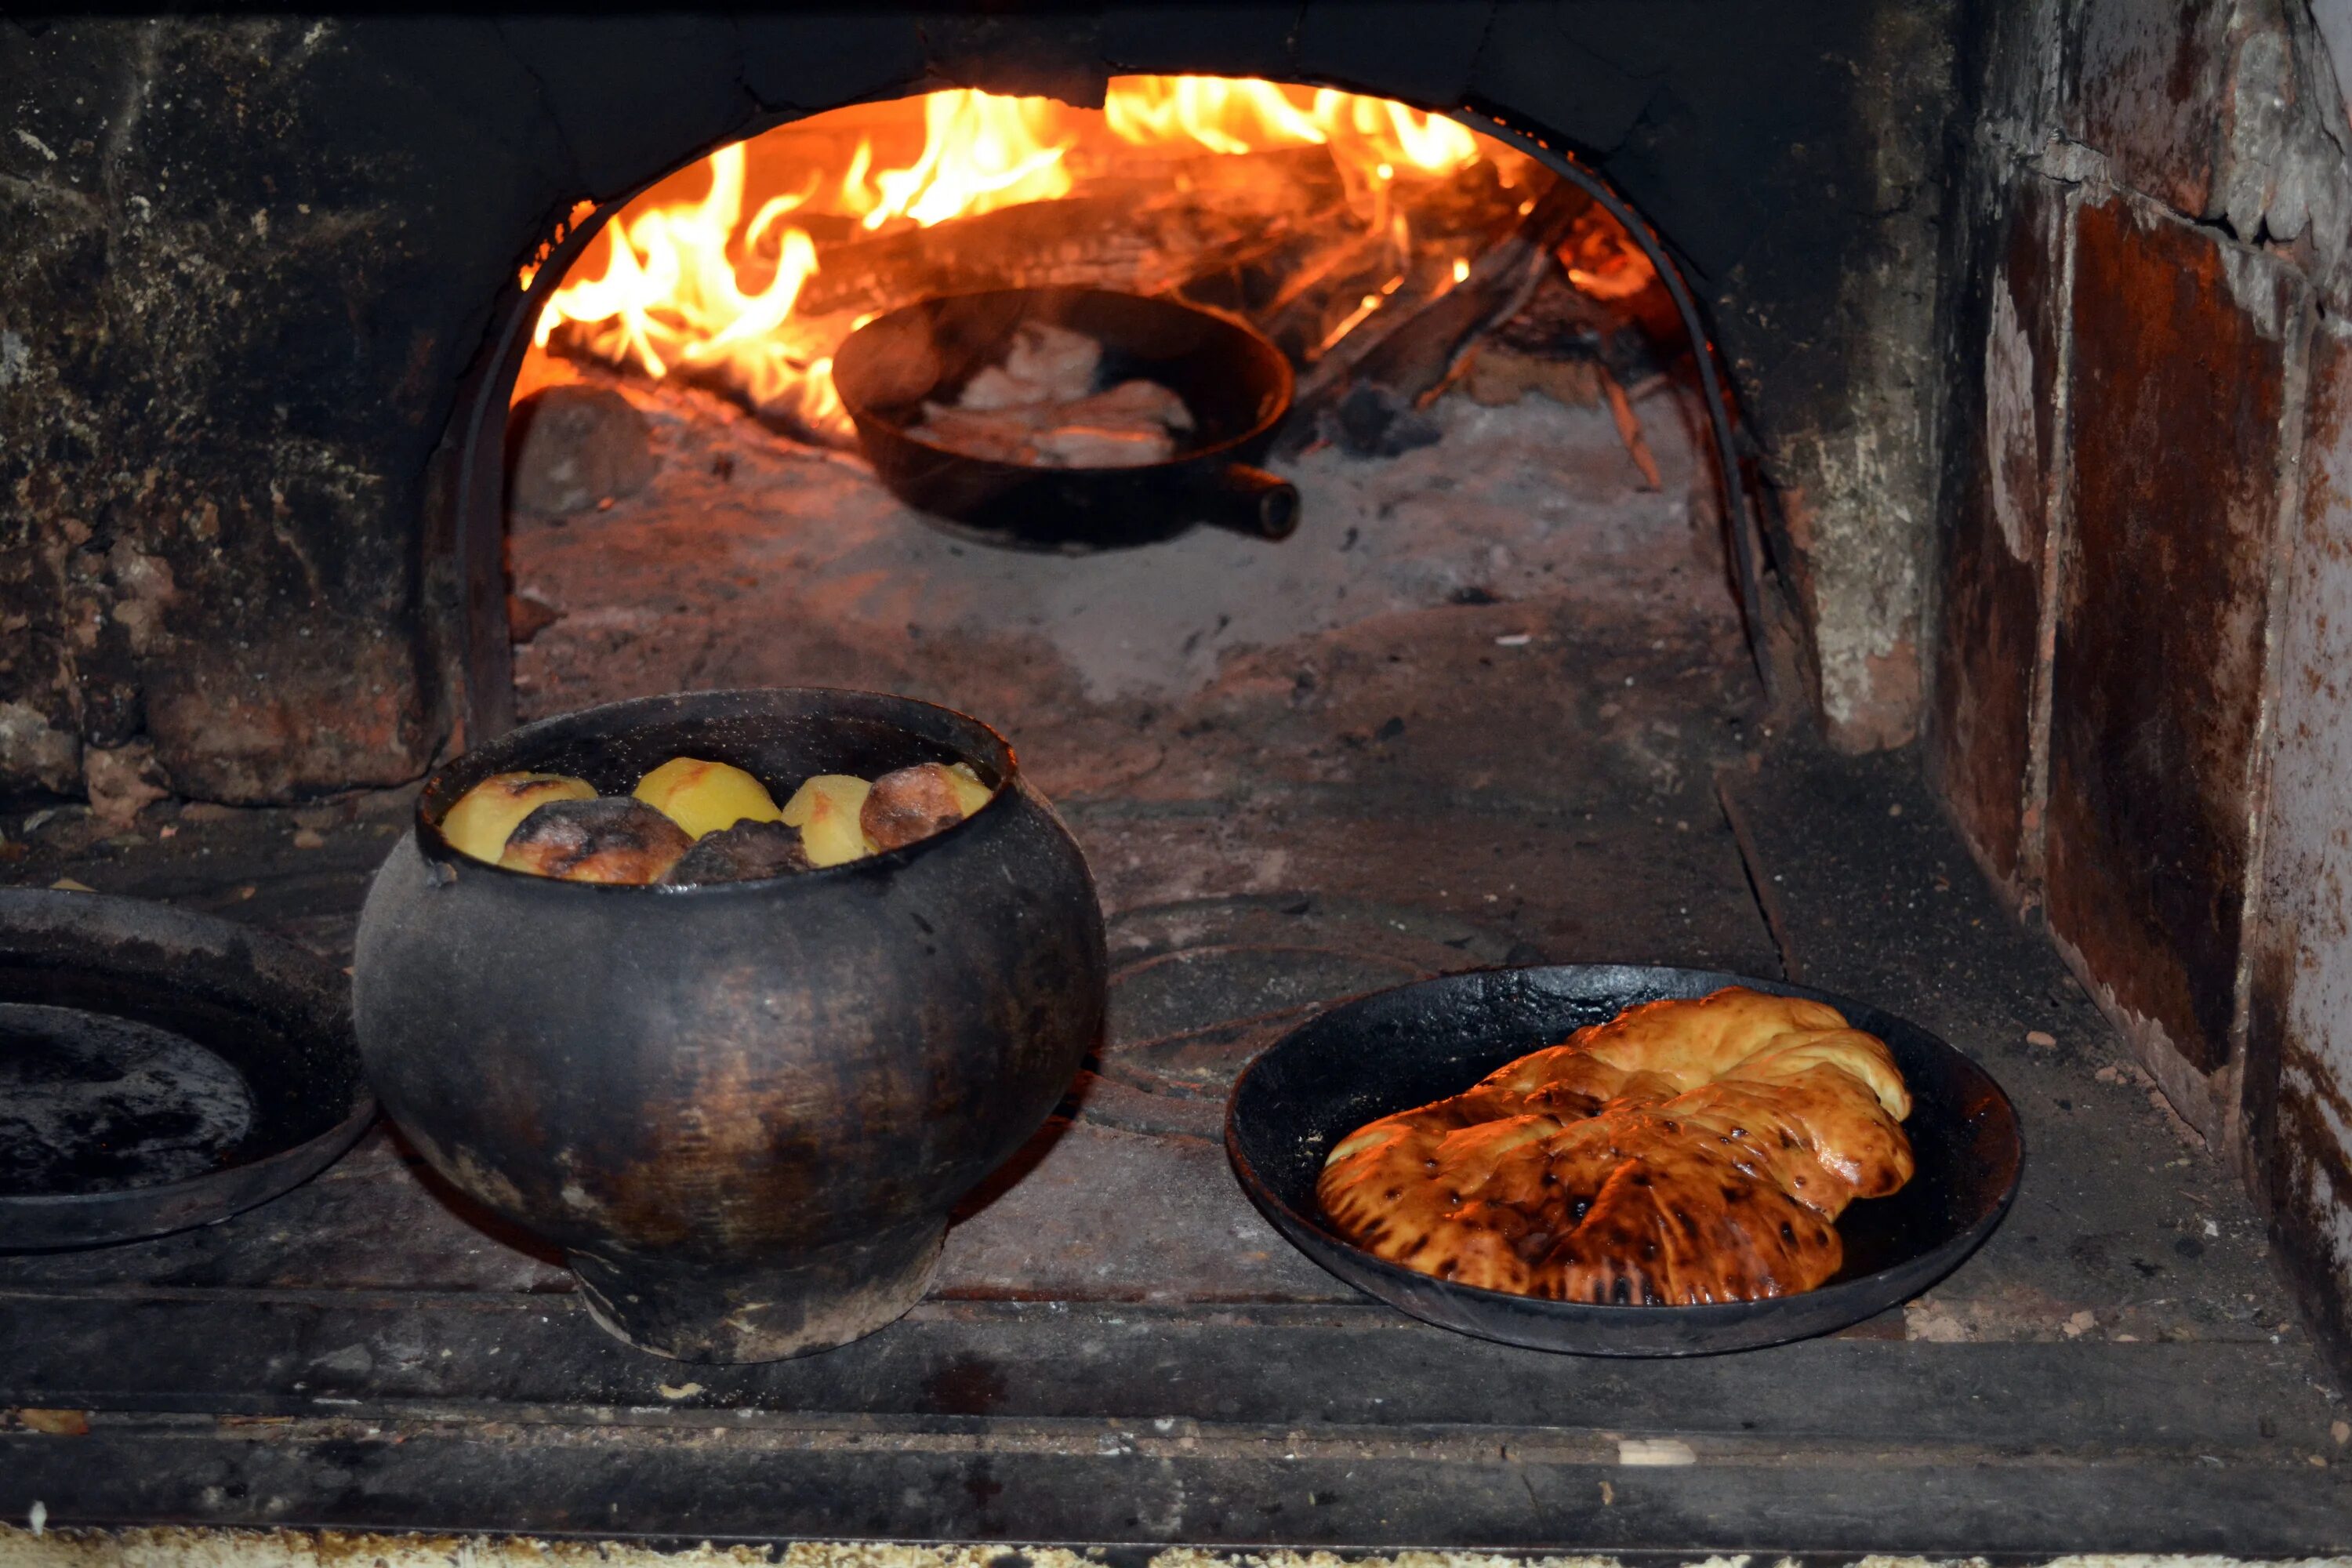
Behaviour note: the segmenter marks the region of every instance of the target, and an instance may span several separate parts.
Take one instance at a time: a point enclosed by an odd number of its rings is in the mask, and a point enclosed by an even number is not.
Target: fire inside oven
[[[1044,721],[1078,702],[1148,705],[1199,689],[1234,654],[1428,604],[1496,604],[1554,593],[1648,595],[1732,615],[1698,367],[1667,281],[1606,206],[1528,153],[1443,116],[1339,90],[1203,77],[1114,78],[1099,110],[962,89],[828,111],[720,148],[604,213],[583,202],[570,220],[593,236],[522,270],[536,318],[514,384],[507,439],[505,563],[518,718],[694,686],[823,683],[891,689]],[[884,410],[860,410],[854,380],[905,381],[908,319],[925,353],[976,310],[983,320],[950,374],[927,368]],[[997,503],[908,474],[913,468],[1044,475]],[[1176,360],[1138,351],[1153,331],[1204,318],[1230,335]]]

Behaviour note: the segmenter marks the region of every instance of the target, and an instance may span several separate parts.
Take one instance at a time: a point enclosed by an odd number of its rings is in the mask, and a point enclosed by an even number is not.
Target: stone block
[[[95,818],[110,829],[120,830],[132,825],[142,807],[169,796],[157,765],[152,744],[142,741],[114,749],[87,748],[83,753],[88,797]]]
[[[2225,0],[2192,0],[2179,5],[2149,5],[2144,0],[2084,0],[2070,41],[2062,115],[2070,136],[2106,154],[2117,182],[2156,197],[2180,212],[2200,216],[2209,210],[2221,146],[2224,81],[2229,63],[2231,5]]]
[[[37,789],[62,795],[75,790],[80,778],[82,746],[79,736],[68,726],[55,725],[38,707],[22,700],[0,700],[0,789],[12,794]]]
[[[2302,281],[2273,259],[2121,199],[2079,208],[2073,299],[2071,530],[2063,552],[2053,675],[2045,890],[2052,926],[2186,1116],[2210,1124],[2214,1110],[2202,1079],[2227,1063],[2235,1007],[2266,664],[2265,637],[2280,510],[2287,372],[2305,313]]]
[[[517,405],[509,417],[509,502],[516,510],[543,516],[563,516],[638,492],[651,480],[656,469],[646,416],[622,395],[608,387],[579,384],[561,384],[538,390]]]
[[[2036,688],[2044,667],[2042,613],[2054,470],[2063,433],[2058,426],[2065,302],[2061,287],[2067,201],[2063,186],[2028,174],[1996,199],[1991,237],[1959,285],[1955,331],[1969,350],[1951,426],[1958,502],[1939,544],[1943,626],[1937,646],[1933,757],[1945,795],[1977,855],[2014,899],[2029,891],[2039,872],[2038,802],[2032,799]]]
[[[278,804],[350,788],[396,784],[419,777],[431,760],[435,737],[413,647],[402,640],[332,627],[289,628],[283,637],[248,647],[215,642],[195,647],[150,672],[145,708],[156,759],[181,795],[239,805]]]

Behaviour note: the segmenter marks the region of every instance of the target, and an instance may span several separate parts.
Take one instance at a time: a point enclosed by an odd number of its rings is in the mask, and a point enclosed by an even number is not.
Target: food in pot
[[[635,798],[658,810],[695,838],[727,829],[742,821],[778,822],[782,816],[765,786],[751,773],[727,763],[681,756],[670,759],[645,774],[633,792]]]
[[[845,774],[819,774],[807,779],[786,803],[781,818],[784,824],[800,829],[804,848],[812,866],[822,868],[845,863],[874,851],[863,832],[859,816],[871,786],[867,780]]]
[[[1463,1285],[1579,1302],[1678,1305],[1760,1299],[1811,1289],[1834,1275],[1843,1261],[1835,1219],[1852,1199],[1890,1195],[1912,1176],[1913,1153],[1899,1124],[1910,1112],[1910,1097],[1887,1047],[1822,1003],[1730,986],[1702,999],[1645,1003],[1502,1068],[1464,1093],[1369,1123],[1333,1148],[1317,1185],[1323,1211],[1349,1240],[1387,1260]]]
[[[698,838],[690,849],[671,867],[663,879],[673,886],[756,879],[811,869],[801,832],[778,821],[744,820]]]
[[[1074,401],[1086,396],[1094,387],[1102,357],[1101,342],[1087,334],[1043,321],[1024,321],[1015,328],[1002,365],[984,367],[971,377],[958,399],[958,407],[977,411]]]
[[[460,852],[485,861],[497,862],[513,828],[541,806],[552,801],[594,799],[596,791],[583,780],[556,773],[519,772],[491,775],[472,787],[444,815],[440,826],[443,836]]]
[[[1177,393],[1155,382],[1134,378],[1097,391],[1102,346],[1090,337],[1050,324],[1028,321],[1016,329],[1003,364],[983,368],[971,378],[952,405],[929,401],[909,434],[938,446],[992,461],[1034,467],[1096,468],[1134,467],[1167,461],[1175,455],[1178,434],[1194,428],[1192,414]]]
[[[560,774],[517,773],[496,775],[471,788],[442,818],[442,834],[460,852],[509,868],[572,880],[687,884],[756,879],[836,865],[913,842],[963,819],[994,794],[967,763],[924,763],[889,773],[875,783],[847,774],[819,774],[805,780],[781,809],[758,777],[731,764],[678,756],[646,773],[630,797],[599,797],[586,782]]]
[[[562,879],[611,883],[646,883],[659,880],[693,846],[694,840],[670,818],[633,797],[600,797],[587,800],[562,800],[541,806],[525,818],[508,838],[498,863],[505,868]]]
[[[878,850],[892,849],[926,837],[965,818],[992,794],[967,764],[929,763],[897,770],[875,780],[860,809],[859,819],[864,837]]]

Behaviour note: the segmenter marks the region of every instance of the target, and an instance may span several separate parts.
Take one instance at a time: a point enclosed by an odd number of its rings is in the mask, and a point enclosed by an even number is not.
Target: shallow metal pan
[[[68,1248],[131,1240],[220,1220],[279,1194],[323,1169],[352,1144],[375,1114],[352,1038],[347,982],[322,959],[251,928],[147,901],[65,891],[0,889],[0,1076],[8,1103],[0,1106],[0,1250]],[[204,1100],[236,1099],[240,1083],[246,1102],[237,1114],[206,1127]]]
[[[1167,300],[1081,288],[1002,289],[930,299],[881,315],[851,333],[835,353],[832,378],[878,477],[896,496],[921,511],[959,523],[991,542],[1040,550],[1081,551],[1152,543],[1203,521],[1266,539],[1286,538],[1297,526],[1298,497],[1292,484],[1255,466],[1291,405],[1294,374],[1280,350],[1249,326],[1220,313]],[[930,444],[910,431],[926,399],[952,400],[978,370],[1002,361],[1017,325],[1033,321],[1070,328],[1103,343],[1108,380],[1139,377],[1165,384],[1181,395],[1198,425],[1187,446],[1168,462],[1118,468],[1042,468],[1001,462]]]
[[[1565,965],[1454,974],[1370,994],[1321,1015],[1257,1057],[1237,1080],[1227,1107],[1226,1142],[1235,1172],[1251,1199],[1286,1237],[1337,1277],[1423,1320],[1463,1332],[1530,1348],[1610,1356],[1680,1356],[1749,1349],[1819,1335],[1855,1323],[1916,1296],[1958,1266],[1999,1225],[2015,1194],[2024,1155],[2013,1106],[1997,1082],[1959,1051],[1916,1025],[1865,1005],[1801,986],[1714,972],[1632,965]],[[1905,1126],[1917,1162],[1914,1178],[1893,1197],[1853,1203],[1838,1222],[1847,1256],[1841,1274],[1815,1290],[1752,1302],[1668,1307],[1607,1305],[1549,1300],[1455,1285],[1382,1260],[1344,1240],[1322,1217],[1314,1189],[1329,1148],[1365,1122],[1463,1090],[1499,1066],[1643,1001],[1697,997],[1729,984],[1825,1001],[1890,1046],[1915,1100]]]

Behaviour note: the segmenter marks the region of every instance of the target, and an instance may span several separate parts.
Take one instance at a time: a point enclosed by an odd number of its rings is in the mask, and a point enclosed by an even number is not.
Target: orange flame
[[[698,200],[641,198],[621,212],[591,248],[605,255],[599,277],[578,266],[549,297],[536,327],[533,347],[542,357],[554,332],[570,322],[586,353],[659,377],[689,368],[718,374],[763,412],[786,414],[811,429],[846,429],[829,376],[831,351],[845,325],[796,319],[793,309],[822,258],[803,218],[820,213],[875,233],[1068,195],[1076,184],[1068,157],[1089,125],[1099,125],[1128,146],[1234,154],[1285,146],[1326,145],[1352,189],[1369,194],[1366,226],[1408,239],[1388,195],[1399,175],[1451,175],[1481,157],[1475,134],[1450,119],[1383,100],[1254,80],[1198,77],[1129,77],[1112,81],[1099,117],[1041,98],[1005,98],[969,89],[935,92],[923,99],[924,144],[909,164],[878,169],[872,138],[862,137],[837,179],[819,172],[802,191],[768,199],[744,222],[747,166],[743,142],[719,149],[704,161],[709,187]],[[545,250],[520,273],[528,289]]]
[[[1647,257],[1622,228],[1612,223],[1584,225],[1560,247],[1559,258],[1570,281],[1580,291],[1592,298],[1604,300],[1624,300],[1641,293],[1655,283],[1658,275]]]
[[[926,142],[920,157],[909,167],[882,172],[868,186],[865,177],[871,160],[870,142],[862,142],[840,188],[845,207],[862,216],[862,226],[872,231],[902,216],[925,227],[952,216],[1067,195],[1074,182],[1060,162],[1075,140],[1049,141],[1058,106],[1048,100],[996,97],[972,89],[929,93],[925,100]]]
[[[809,191],[768,199],[738,233],[744,195],[745,149],[738,142],[710,154],[710,188],[700,202],[625,210],[611,226],[608,266],[602,278],[568,279],[550,299],[535,328],[534,347],[544,348],[558,325],[572,321],[588,326],[587,346],[593,355],[619,363],[634,363],[656,379],[681,366],[722,366],[754,405],[765,410],[782,406],[815,425],[839,411],[828,377],[811,374],[822,350],[795,341],[788,329],[793,305],[817,265],[814,243],[803,228],[781,225],[781,219],[805,203]],[[754,265],[771,232],[777,235],[772,262]],[[746,286],[761,269],[769,274],[763,286]]]

